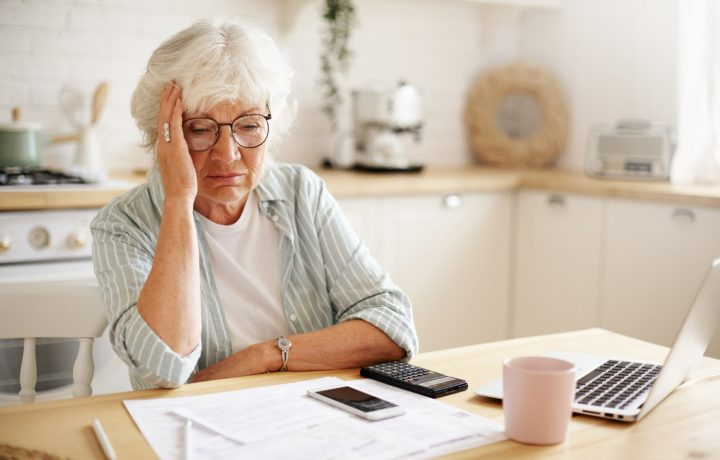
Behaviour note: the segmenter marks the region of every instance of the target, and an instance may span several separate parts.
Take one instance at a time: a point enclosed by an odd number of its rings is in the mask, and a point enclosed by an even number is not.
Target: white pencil
[[[114,450],[103,428],[98,419],[93,419],[92,425],[94,432],[101,446],[104,453],[108,460],[116,460],[116,455]]]
[[[192,449],[191,440],[191,435],[192,421],[187,419],[185,426],[184,449],[184,460],[191,460],[191,447]]]

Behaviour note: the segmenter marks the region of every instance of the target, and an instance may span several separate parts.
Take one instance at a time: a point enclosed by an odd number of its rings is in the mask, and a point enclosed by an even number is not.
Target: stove
[[[98,284],[93,271],[90,223],[100,208],[0,212],[0,285],[19,285],[55,283],[74,285]],[[73,368],[79,343],[76,339],[58,339],[38,338],[36,349],[38,400],[71,397],[72,383]],[[92,384],[94,395],[131,390],[126,366],[117,357],[111,348],[106,332],[102,337],[93,342],[93,355],[95,372]],[[0,344],[0,406],[15,403],[19,389],[19,370],[25,342],[21,339],[1,339]],[[44,177],[44,170],[32,170],[32,177]],[[59,188],[63,185],[39,184]],[[0,191],[16,187],[0,187]],[[44,318],[33,318],[40,322]]]
[[[0,210],[0,285],[19,285],[57,283],[72,285],[98,284],[93,269],[90,223],[100,209],[115,196],[138,184],[117,180],[94,182],[85,179],[71,170],[59,170],[43,167],[0,167],[0,203],[5,203]],[[76,339],[56,339],[38,338],[36,351],[38,400],[70,396],[73,368],[78,346]],[[94,394],[131,390],[126,367],[116,356],[108,343],[107,333],[93,343],[95,370],[92,386]],[[1,339],[0,344],[0,406],[16,401],[19,388],[19,365],[23,352],[23,339]],[[64,208],[55,208],[61,202]]]
[[[72,184],[85,184],[90,182],[78,175],[62,171],[49,169],[41,167],[2,167],[0,170],[0,187],[5,186],[28,185],[49,185]]]
[[[75,209],[71,210],[57,210],[0,212],[0,267],[7,277],[10,264],[48,263],[72,260],[84,260],[87,264],[91,264],[91,247],[90,222],[99,210],[96,209]]]

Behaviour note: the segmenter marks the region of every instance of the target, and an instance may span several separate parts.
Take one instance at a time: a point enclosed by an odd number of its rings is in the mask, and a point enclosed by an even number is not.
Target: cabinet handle
[[[548,206],[556,208],[564,207],[566,203],[566,200],[564,196],[559,194],[550,194],[547,198],[547,202]]]
[[[459,208],[462,204],[462,197],[458,194],[449,194],[444,196],[443,200],[443,204],[445,208],[450,209],[455,209]]]
[[[673,210],[672,217],[673,220],[680,223],[694,223],[696,219],[695,213],[692,210],[684,208],[677,208]]]

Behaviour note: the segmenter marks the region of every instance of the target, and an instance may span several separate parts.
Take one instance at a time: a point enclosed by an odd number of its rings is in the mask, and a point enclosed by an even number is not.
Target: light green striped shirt
[[[418,341],[413,322],[410,301],[369,253],[344,216],[339,206],[318,176],[303,166],[276,163],[269,167],[257,189],[260,213],[273,221],[278,230],[282,273],[284,312],[293,334],[310,332],[352,319],[362,319],[378,327],[407,352],[408,360],[418,350]],[[129,367],[133,388],[175,387],[185,383],[193,373],[228,357],[232,352],[225,315],[219,302],[202,227],[196,212],[195,219],[200,251],[202,334],[200,345],[187,356],[181,356],[166,345],[149,326],[137,310],[137,299],[151,269],[162,215],[163,192],[158,170],[153,169],[147,183],[137,187],[107,205],[92,222],[94,269],[101,287],[110,327],[110,341],[115,351]]]

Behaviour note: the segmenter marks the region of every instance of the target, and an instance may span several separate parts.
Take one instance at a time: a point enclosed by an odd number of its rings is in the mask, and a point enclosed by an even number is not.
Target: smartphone
[[[380,420],[401,415],[405,413],[405,409],[390,402],[348,386],[337,387],[321,389],[308,390],[309,396],[368,420]]]

